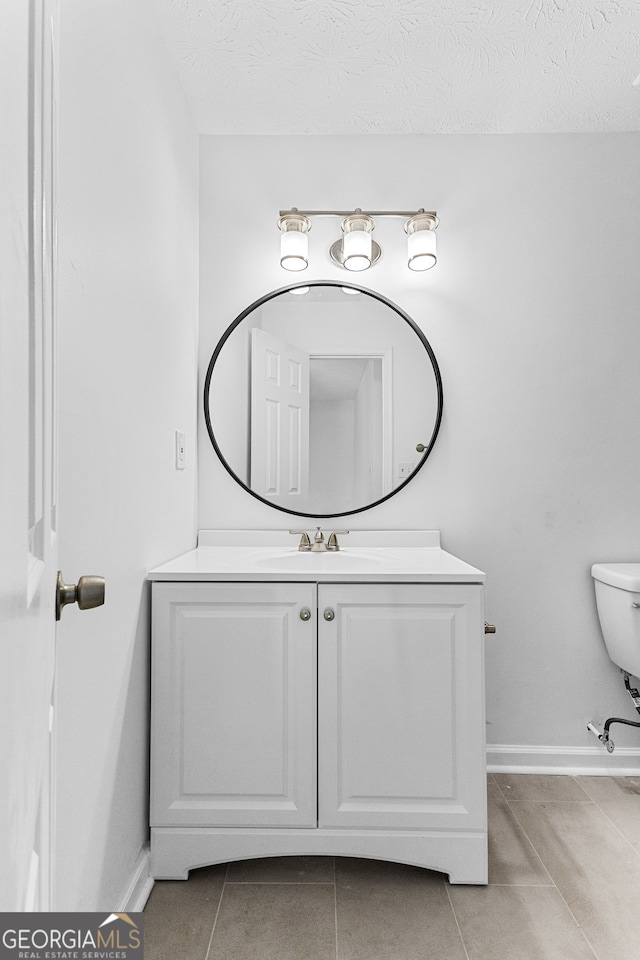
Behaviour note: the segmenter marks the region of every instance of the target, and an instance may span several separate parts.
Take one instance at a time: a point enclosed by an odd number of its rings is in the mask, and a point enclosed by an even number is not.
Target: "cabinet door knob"
[[[311,611],[307,608],[302,608],[300,611],[299,616],[302,621],[306,621],[310,620],[311,616]]]
[[[335,617],[335,612],[330,608],[326,608],[324,611],[323,616],[326,621],[333,621]]]

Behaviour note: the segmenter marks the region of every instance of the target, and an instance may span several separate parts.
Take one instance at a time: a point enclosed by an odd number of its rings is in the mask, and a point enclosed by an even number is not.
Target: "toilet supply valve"
[[[602,734],[592,722],[587,723],[587,729],[595,735],[605,745],[608,752],[613,753],[615,746],[609,735],[609,728],[614,723],[637,728],[640,728],[640,722],[617,717],[610,717],[605,721]],[[640,715],[640,691],[636,688],[631,686],[629,673],[621,668],[626,690],[634,704],[636,710]]]
[[[592,721],[587,724],[587,730],[595,735],[599,741],[603,743],[609,753],[613,753],[615,747],[614,743],[609,736],[608,729],[601,733]]]

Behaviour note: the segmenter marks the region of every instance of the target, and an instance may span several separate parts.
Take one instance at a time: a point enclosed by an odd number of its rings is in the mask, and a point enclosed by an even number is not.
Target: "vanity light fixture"
[[[341,217],[342,237],[330,245],[329,256],[333,263],[350,271],[364,271],[379,260],[382,252],[379,244],[373,240],[372,233],[375,228],[375,218],[386,217],[397,217],[406,219],[404,229],[408,239],[407,264],[412,271],[425,271],[436,264],[436,231],[439,221],[435,212],[426,211],[422,208],[417,211],[373,211],[365,212],[358,208],[353,211],[306,210],[301,211],[294,207],[287,211],[280,211],[278,226],[281,233],[281,265],[284,269],[296,271],[305,269],[308,264],[308,235],[313,217]]]
[[[307,216],[302,215],[294,209],[281,215],[278,222],[278,226],[281,232],[281,248],[280,263],[283,268],[292,271],[302,271],[308,266],[308,232],[311,227],[311,223]]]
[[[367,269],[377,261],[381,254],[381,247],[372,240],[371,234],[375,227],[375,221],[368,215],[358,211],[343,218],[341,226],[343,237],[332,245],[329,252],[330,258],[334,263],[351,271],[361,271]]]
[[[435,232],[438,222],[437,218],[434,214],[423,212],[412,217],[403,225],[408,237],[408,267],[415,271],[423,271],[431,268],[437,262],[436,249],[436,236]]]

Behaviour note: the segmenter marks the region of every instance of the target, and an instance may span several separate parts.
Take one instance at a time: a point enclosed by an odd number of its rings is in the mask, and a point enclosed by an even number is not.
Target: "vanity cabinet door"
[[[318,653],[319,690],[319,826],[401,829],[485,829],[486,811],[482,586],[467,584],[319,584]]]
[[[308,583],[153,583],[152,768],[151,822],[153,826],[317,826],[316,750],[316,586]],[[304,607],[313,613],[307,621],[299,617]]]

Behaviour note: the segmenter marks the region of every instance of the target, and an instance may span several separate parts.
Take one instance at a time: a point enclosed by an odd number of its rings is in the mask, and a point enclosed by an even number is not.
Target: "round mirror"
[[[292,514],[319,518],[345,515],[368,509],[398,492],[424,464],[434,444],[441,421],[443,399],[441,377],[433,351],[421,330],[402,310],[381,295],[354,285],[322,281],[295,285],[269,293],[244,310],[225,331],[209,362],[204,389],[204,412],[210,439],[225,468],[248,492],[269,505]]]

